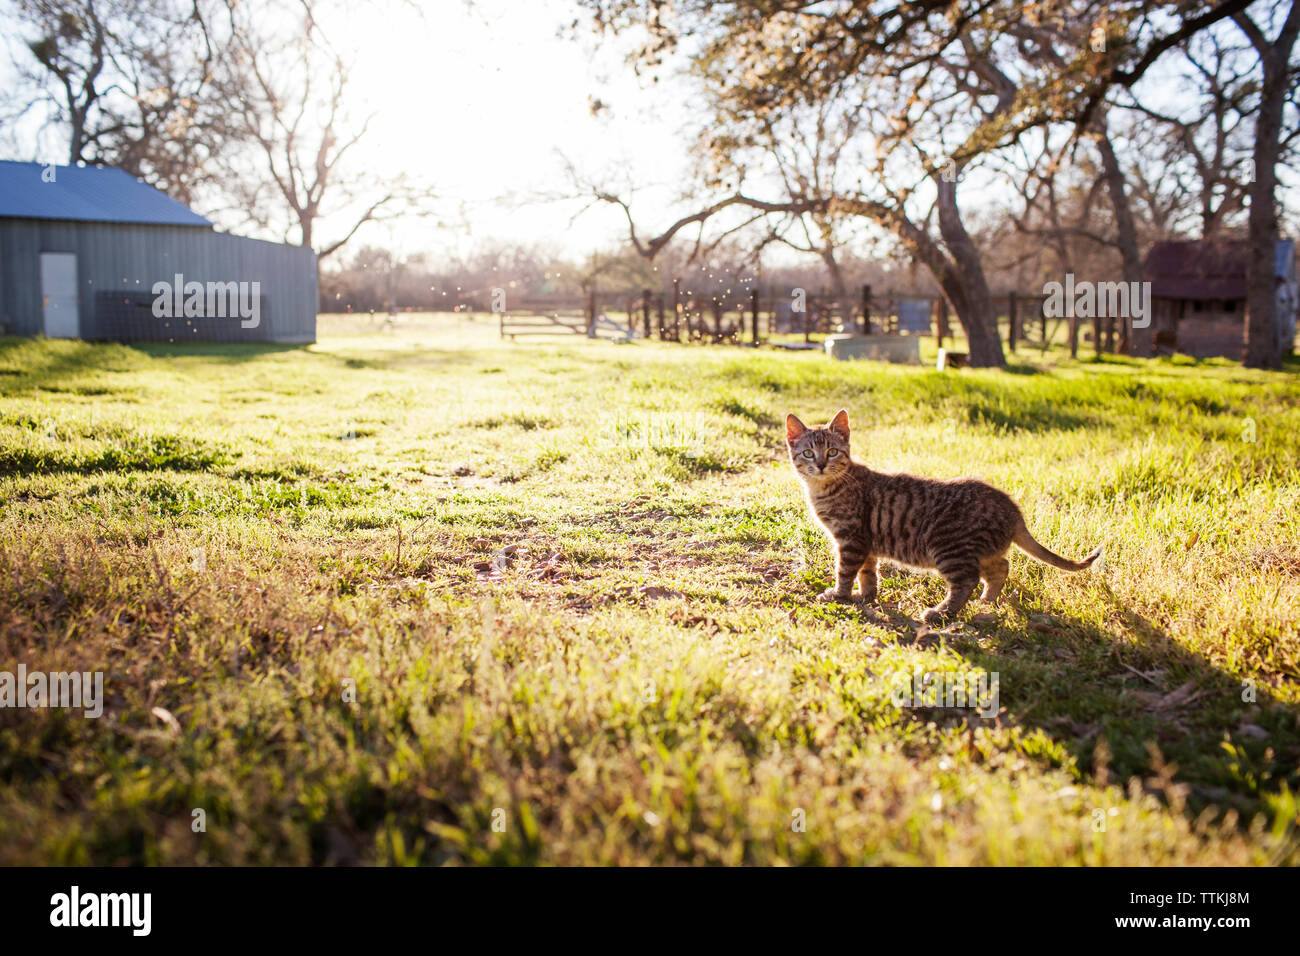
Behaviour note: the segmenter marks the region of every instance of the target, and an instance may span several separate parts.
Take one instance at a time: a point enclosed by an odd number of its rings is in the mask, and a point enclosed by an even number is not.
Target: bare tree
[[[88,145],[88,132],[103,94],[106,70],[109,66],[111,35],[106,21],[110,15],[123,13],[121,7],[91,0],[22,0],[16,7],[20,22],[35,30],[37,36],[27,44],[36,68],[27,73],[27,78],[47,90],[47,99],[53,107],[55,121],[66,125],[68,139],[67,158],[70,165],[84,160]]]
[[[313,0],[301,0],[297,28],[286,35],[267,34],[259,26],[255,13],[238,0],[226,0],[231,39],[229,77],[244,94],[231,104],[250,149],[229,158],[226,184],[250,220],[267,230],[281,229],[287,239],[315,249],[319,260],[331,256],[347,243],[363,225],[430,212],[431,193],[401,175],[381,182],[349,164],[350,155],[365,136],[376,115],[353,116],[347,94],[353,63],[330,41],[316,18]],[[330,213],[347,219],[342,231],[324,240],[317,233],[317,220]]]
[[[1219,0],[1209,3],[1180,0],[1165,3],[1138,1],[1117,4],[1087,0],[1068,13],[1082,22],[1111,24],[1107,33],[1120,41],[1108,44],[1099,58],[1080,57],[1071,68],[1044,75],[1028,86],[1021,98],[1025,108],[1003,119],[1000,134],[1069,117],[1084,131],[1118,89],[1133,90],[1154,65],[1172,50],[1230,20],[1246,35],[1259,56],[1261,79],[1254,119],[1254,179],[1250,187],[1248,313],[1243,361],[1249,366],[1276,367],[1281,363],[1274,283],[1277,229],[1277,167],[1293,95],[1295,71],[1291,59],[1300,25],[1298,3],[1281,0],[1255,4],[1250,0]]]
[[[1187,68],[1180,73],[1180,80],[1196,89],[1196,97],[1180,97],[1179,108],[1157,108],[1135,96],[1129,108],[1154,123],[1158,138],[1152,137],[1147,149],[1154,148],[1162,182],[1144,184],[1153,194],[1164,193],[1169,211],[1181,217],[1196,216],[1195,228],[1204,239],[1218,235],[1247,207],[1252,146],[1251,113],[1258,82],[1254,77],[1257,61],[1248,43],[1233,42],[1219,30],[1207,30],[1177,50]],[[1283,150],[1292,149],[1300,129],[1293,128],[1283,142]]]
[[[188,203],[197,188],[213,175],[209,159],[232,139],[224,98],[231,90],[217,90],[213,77],[220,41],[211,28],[215,0],[19,0],[16,7],[20,29],[27,33],[30,60],[20,66],[20,75],[33,90],[32,107],[46,109],[49,120],[67,140],[66,161],[118,166]]]
[[[692,65],[710,92],[710,117],[726,137],[745,144],[762,143],[785,117],[815,103],[860,103],[871,150],[864,150],[865,169],[859,183],[829,191],[821,184],[786,176],[783,196],[738,183],[732,194],[689,214],[643,245],[651,256],[683,228],[704,223],[726,210],[742,209],[771,217],[858,219],[890,233],[934,276],[966,333],[973,365],[997,366],[1005,363],[981,255],[966,227],[958,198],[960,172],[985,146],[974,135],[986,117],[1012,107],[1017,85],[993,66],[989,52],[995,38],[958,5],[934,3],[879,5],[849,3],[788,7],[752,2],[688,3],[671,18],[661,18],[656,3],[593,3],[602,24],[638,23],[648,29],[651,40],[643,53],[655,58],[687,33],[693,38]],[[635,232],[627,199],[607,192],[603,198],[622,205]]]
[[[705,186],[715,188],[744,183],[750,175],[772,175],[788,200],[831,199],[851,188],[850,173],[861,168],[861,159],[853,150],[861,125],[861,103],[824,100],[777,114],[762,114],[742,138],[709,125],[699,138]],[[774,242],[818,258],[823,264],[834,295],[842,305],[851,301],[841,259],[851,223],[844,215],[834,215],[830,204],[810,212],[773,217],[759,212],[767,231],[761,235],[755,253]],[[735,129],[735,117],[729,117],[727,128]],[[726,103],[718,103],[715,108],[726,111]],[[749,225],[748,221],[722,237]]]

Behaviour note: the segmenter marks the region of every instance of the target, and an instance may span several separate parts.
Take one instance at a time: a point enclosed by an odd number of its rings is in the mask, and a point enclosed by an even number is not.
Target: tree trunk
[[[837,306],[844,317],[851,318],[847,325],[851,325],[852,306],[842,269],[836,257],[834,249],[828,246],[823,248],[821,255],[828,272],[832,292],[835,297]]]
[[[956,183],[936,177],[940,233],[946,245],[953,267],[936,276],[953,307],[968,339],[971,367],[1003,367],[1006,363],[1001,341],[997,331],[997,315],[983,269],[980,252],[964,227],[956,201]]]
[[[71,112],[71,123],[68,162],[69,166],[74,166],[83,160],[82,154],[85,148],[85,141],[84,118],[80,110],[74,108]]]
[[[1275,139],[1271,151],[1267,143],[1257,142],[1254,153],[1258,179],[1250,188],[1249,243],[1247,273],[1247,309],[1244,338],[1243,363],[1247,368],[1280,369],[1275,273],[1276,263],[1277,220],[1274,207],[1275,175],[1272,164],[1276,160],[1277,148]],[[1265,117],[1261,115],[1256,119],[1261,127],[1266,123]]]
[[[1006,365],[1000,339],[995,332],[989,333],[987,329],[996,328],[996,317],[991,300],[986,294],[983,300],[972,296],[967,284],[956,271],[950,269],[938,277],[940,285],[967,336],[971,367],[1001,367]]]
[[[1263,77],[1259,112],[1256,118],[1254,152],[1255,177],[1250,189],[1247,301],[1243,363],[1250,368],[1275,369],[1281,367],[1281,349],[1279,340],[1275,275],[1278,232],[1275,197],[1277,180],[1276,174],[1284,107],[1287,98],[1290,55],[1300,29],[1300,0],[1293,0],[1290,12],[1276,42],[1270,44],[1245,13],[1233,17],[1259,52]]]
[[[1142,282],[1142,272],[1136,227],[1128,197],[1124,175],[1108,135],[1104,117],[1098,120],[1096,142],[1102,160],[1103,174],[1115,216],[1118,242],[1122,258],[1123,278],[1126,283]],[[1135,355],[1149,356],[1152,352],[1152,334],[1149,328],[1136,330],[1132,329],[1132,315],[1121,318],[1119,351]]]

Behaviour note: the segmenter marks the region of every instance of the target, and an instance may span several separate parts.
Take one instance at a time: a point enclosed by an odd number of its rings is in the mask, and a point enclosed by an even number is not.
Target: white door
[[[72,253],[40,253],[41,284],[43,301],[44,335],[53,338],[77,338],[79,333],[77,266],[76,255]]]

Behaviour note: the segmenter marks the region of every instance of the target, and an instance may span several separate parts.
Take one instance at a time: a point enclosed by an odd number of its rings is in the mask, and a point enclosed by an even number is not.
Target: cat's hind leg
[[[940,561],[937,568],[946,580],[949,588],[946,598],[941,604],[924,612],[923,619],[928,624],[936,625],[944,623],[957,615],[968,601],[980,579],[980,568],[977,561],[957,558]]]
[[[980,600],[985,603],[994,604],[999,600],[1009,572],[1009,562],[1005,556],[985,558],[981,564],[980,572],[985,584]]]

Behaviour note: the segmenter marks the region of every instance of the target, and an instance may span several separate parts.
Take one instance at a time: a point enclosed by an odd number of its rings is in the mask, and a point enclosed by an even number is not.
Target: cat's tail
[[[1032,557],[1039,561],[1062,570],[1075,572],[1082,571],[1090,567],[1103,552],[1100,546],[1081,561],[1072,561],[1055,554],[1036,540],[1030,533],[1022,519],[1012,539],[1013,543]]]

